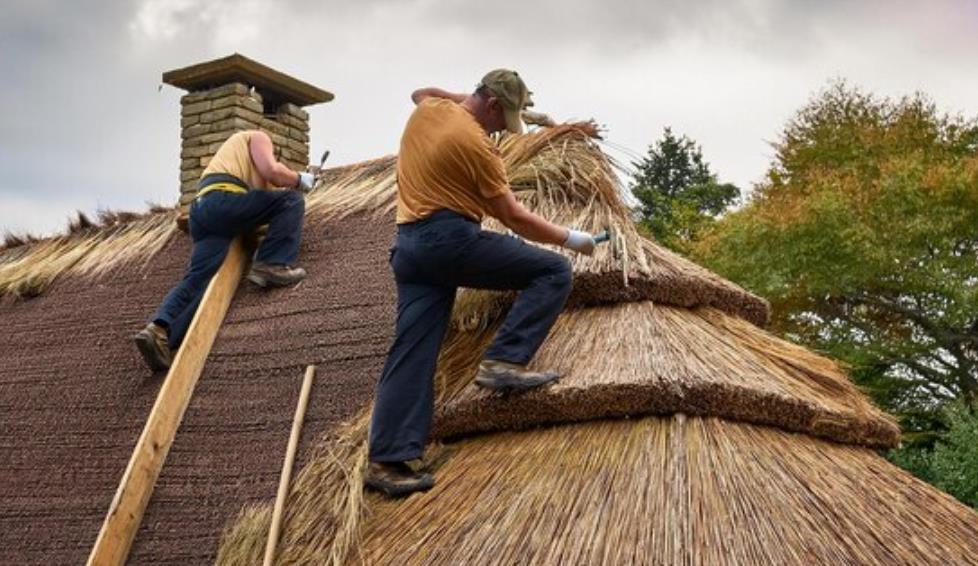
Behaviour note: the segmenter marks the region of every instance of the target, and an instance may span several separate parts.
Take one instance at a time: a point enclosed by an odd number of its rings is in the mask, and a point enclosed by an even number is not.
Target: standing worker
[[[223,262],[232,241],[238,235],[251,232],[258,226],[268,224],[268,232],[258,248],[247,278],[261,287],[295,284],[304,278],[305,270],[294,266],[300,245],[305,205],[302,194],[293,190],[277,189],[273,187],[289,187],[307,192],[313,187],[314,177],[311,173],[292,171],[275,159],[273,142],[265,132],[253,130],[234,133],[223,143],[202,174],[197,195],[190,208],[189,227],[193,245],[189,266],[182,280],[168,294],[147,326],[134,336],[135,343],[147,364],[154,371],[166,370],[170,365],[172,356],[181,343],[208,284]]]
[[[526,366],[541,345],[563,307],[572,285],[571,263],[561,255],[526,243],[523,239],[480,229],[480,223],[487,214],[496,218],[515,233],[529,240],[562,246],[586,254],[592,253],[596,242],[590,234],[557,226],[530,212],[514,198],[500,153],[487,134],[504,130],[522,134],[521,111],[530,104],[529,90],[515,71],[500,69],[488,72],[472,94],[454,94],[435,88],[420,89],[411,95],[417,105],[403,132],[398,159],[397,236],[390,260],[399,293],[396,335],[377,387],[371,425],[368,468],[364,484],[393,497],[431,488],[435,480],[416,463],[422,457],[433,414],[433,379],[438,355],[450,318],[457,287],[521,291],[479,366],[475,382],[482,387],[499,391],[516,391],[537,387],[558,378],[556,373],[527,371]]]

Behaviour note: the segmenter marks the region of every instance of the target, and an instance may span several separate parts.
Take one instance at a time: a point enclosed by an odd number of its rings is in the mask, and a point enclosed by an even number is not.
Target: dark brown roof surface
[[[306,230],[300,258],[310,275],[298,288],[263,292],[244,282],[235,298],[168,457],[130,555],[130,563],[212,564],[222,526],[246,503],[274,496],[304,366],[320,364],[306,419],[296,469],[303,465],[318,437],[368,404],[389,343],[395,309],[395,295],[386,262],[394,225],[361,217],[328,223],[312,221]],[[129,339],[181,274],[188,256],[189,242],[182,234],[167,245],[147,271],[125,268],[95,284],[74,276],[62,279],[49,293],[27,301],[6,300],[0,307],[5,332],[0,333],[0,498],[0,564],[77,564],[85,561],[163,377],[147,372]]]

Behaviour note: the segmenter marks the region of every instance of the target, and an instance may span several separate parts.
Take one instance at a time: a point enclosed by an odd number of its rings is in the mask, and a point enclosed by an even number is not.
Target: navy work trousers
[[[183,279],[169,292],[153,317],[153,321],[169,329],[169,346],[175,351],[181,343],[209,282],[221,265],[235,236],[254,230],[259,225],[268,224],[268,232],[255,254],[255,261],[271,264],[294,264],[297,258],[301,237],[305,204],[302,195],[294,191],[282,190],[252,190],[245,193],[232,193],[224,191],[210,191],[191,205],[189,225],[193,246],[189,265]]]
[[[416,459],[422,456],[433,414],[434,373],[441,344],[449,323],[457,287],[520,291],[494,340],[484,355],[484,359],[526,364],[538,350],[563,307],[571,289],[572,273],[569,262],[561,255],[526,243],[518,238],[482,230],[476,222],[450,211],[440,210],[423,221],[399,225],[390,263],[397,283],[398,309],[395,338],[377,387],[370,433],[370,460],[378,462],[394,462]]]

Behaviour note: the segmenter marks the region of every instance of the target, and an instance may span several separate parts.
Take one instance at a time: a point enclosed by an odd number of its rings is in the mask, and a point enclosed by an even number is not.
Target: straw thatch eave
[[[0,251],[0,297],[29,297],[39,295],[57,279],[63,276],[85,277],[95,280],[121,267],[145,268],[177,231],[175,210],[154,207],[145,214],[105,211],[101,212],[97,224],[79,212],[78,219],[71,222],[66,234],[38,240],[31,238],[17,246]]]
[[[900,431],[895,422],[870,404],[835,363],[775,337],[750,324],[715,309],[703,307],[693,310],[642,302],[567,311],[558,320],[546,342],[534,358],[533,367],[561,372],[564,377],[552,386],[524,394],[504,397],[486,392],[470,383],[461,388],[448,384],[462,382],[474,374],[479,358],[495,331],[495,325],[474,332],[454,331],[443,349],[439,378],[443,393],[434,428],[435,437],[449,438],[487,431],[524,429],[540,425],[613,417],[682,413],[727,418],[803,432],[835,441],[875,447],[893,447],[899,443]]]

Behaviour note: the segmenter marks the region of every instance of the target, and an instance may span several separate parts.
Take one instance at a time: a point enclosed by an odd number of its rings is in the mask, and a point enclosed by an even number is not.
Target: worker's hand
[[[529,125],[535,125],[543,127],[555,127],[556,123],[549,115],[524,109],[521,113],[522,120]]]
[[[586,255],[591,255],[595,249],[596,243],[593,236],[586,232],[569,229],[567,238],[563,245],[564,247]]]
[[[299,177],[295,189],[303,193],[307,193],[311,191],[315,183],[315,176],[309,172],[301,172],[297,174]]]

